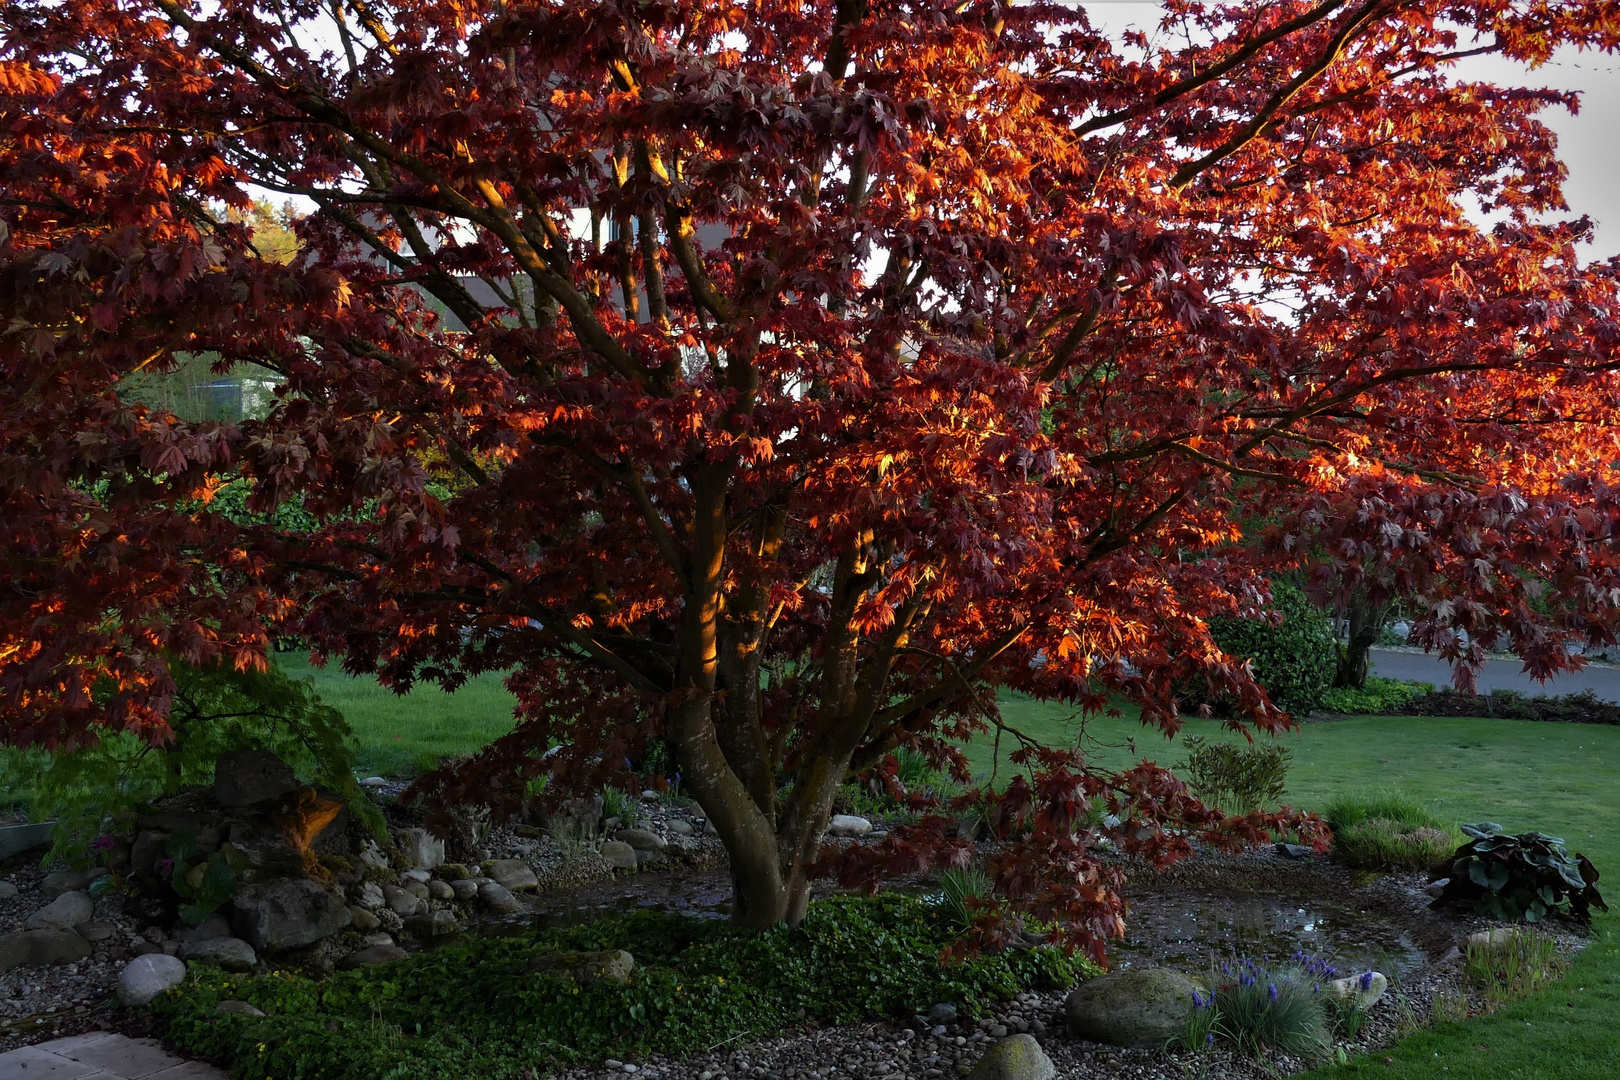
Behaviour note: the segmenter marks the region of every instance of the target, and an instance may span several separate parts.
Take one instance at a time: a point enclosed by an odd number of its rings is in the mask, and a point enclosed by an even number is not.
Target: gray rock
[[[926,1018],[934,1024],[940,1024],[947,1025],[955,1022],[958,1016],[958,1011],[955,1003],[944,1002],[933,1005],[927,1012]]]
[[[391,961],[407,959],[410,954],[395,944],[378,944],[348,954],[336,965],[343,970],[352,970]]]
[[[530,974],[541,973],[566,978],[583,987],[599,981],[628,983],[635,967],[633,955],[624,950],[604,950],[592,952],[562,951],[544,954],[531,960],[527,970]]]
[[[1055,1066],[1034,1037],[1027,1034],[1017,1034],[998,1042],[985,1053],[967,1074],[969,1080],[1054,1080],[1056,1073]]]
[[[219,938],[229,938],[234,936],[227,921],[223,916],[216,913],[194,927],[185,927],[174,934],[175,939],[182,942],[196,942]]]
[[[25,922],[26,929],[54,929],[69,930],[92,919],[94,912],[93,902],[82,892],[71,891],[62,893],[48,905],[31,915]]]
[[[16,885],[9,881],[0,881],[0,900],[5,900],[13,898],[17,896],[19,891]]]
[[[365,866],[377,869],[387,870],[391,867],[387,858],[378,846],[373,840],[367,839],[361,842],[359,859]]]
[[[92,882],[108,873],[105,867],[89,867],[82,869],[56,872],[46,875],[41,884],[42,891],[46,896],[54,898],[71,891],[81,891],[87,889]]]
[[[220,806],[230,809],[246,807],[280,800],[298,791],[299,784],[291,768],[275,754],[267,750],[255,749],[225,752],[216,759],[213,795]]]
[[[397,914],[403,917],[414,915],[422,905],[422,899],[407,890],[395,885],[384,885],[382,890],[387,906]]]
[[[244,886],[233,898],[233,921],[241,936],[260,953],[274,953],[310,944],[349,925],[350,912],[340,896],[307,879],[287,879],[266,884]]]
[[[827,832],[829,836],[850,838],[864,836],[872,832],[874,826],[868,819],[855,815],[839,814],[833,816],[829,822]]]
[[[431,895],[430,891],[426,883],[415,881],[408,881],[400,887],[406,892],[422,901],[429,900]]]
[[[598,794],[589,798],[577,798],[566,801],[552,812],[545,820],[545,830],[553,838],[560,841],[581,841],[594,839],[598,835],[603,809],[603,797]]]
[[[454,899],[455,893],[448,882],[435,880],[428,883],[428,890],[430,899],[442,902],[447,902]]]
[[[1324,988],[1324,993],[1342,1002],[1358,1002],[1362,1009],[1368,1008],[1380,1000],[1387,990],[1388,980],[1384,974],[1374,971],[1370,971],[1365,974],[1332,980]]]
[[[493,880],[514,892],[537,887],[539,883],[535,872],[528,864],[516,859],[492,860],[484,866],[485,873]]]
[[[87,941],[93,944],[109,940],[118,932],[114,924],[103,921],[92,921],[78,925],[75,929],[77,933]]]
[[[362,941],[363,946],[390,945],[395,943],[393,938],[390,934],[380,931],[374,931],[363,936]]]
[[[400,876],[405,882],[418,882],[425,885],[432,880],[432,875],[429,871],[418,868],[405,871]]]
[[[398,829],[393,835],[407,868],[418,868],[431,871],[445,862],[445,842],[421,828]]]
[[[1422,886],[1423,890],[1430,895],[1437,898],[1443,895],[1450,881],[1450,877],[1443,877],[1433,881],[1429,882]]]
[[[1274,845],[1276,853],[1290,859],[1304,859],[1314,855],[1315,851],[1311,847],[1296,844],[1280,842]]]
[[[637,855],[635,849],[625,842],[613,840],[602,843],[600,851],[601,856],[615,869],[635,869],[638,864]]]
[[[689,822],[683,819],[675,819],[669,823],[668,828],[671,833],[682,836],[692,836],[695,830],[693,825]]]
[[[177,954],[178,958],[187,962],[199,962],[217,965],[227,971],[244,972],[252,970],[258,959],[250,943],[238,938],[226,937],[180,943]]]
[[[1181,1033],[1198,985],[1183,974],[1162,968],[1117,970],[1083,983],[1067,996],[1065,1010],[1072,1034],[1113,1046],[1160,1048]]]
[[[117,996],[124,1005],[133,1007],[147,1004],[163,992],[182,983],[187,973],[185,962],[159,952],[135,958],[127,964],[119,975]]]
[[[455,900],[462,903],[467,903],[478,896],[480,886],[477,882],[467,879],[459,879],[449,883]]]
[[[375,909],[383,906],[388,903],[381,887],[376,882],[364,882],[354,894],[354,901],[357,906],[370,909]]]
[[[660,851],[645,849],[634,849],[638,867],[645,866],[659,861],[664,857],[664,853]]]
[[[38,929],[19,932],[0,936],[0,973],[16,967],[66,963],[82,959],[90,955],[91,946],[83,937],[69,930],[51,929]]]
[[[1520,931],[1513,927],[1498,927],[1487,930],[1469,934],[1464,943],[1464,951],[1470,949],[1495,950],[1504,949],[1512,945],[1518,938]]]
[[[477,887],[476,894],[481,902],[494,911],[502,913],[513,913],[524,910],[524,906],[511,891],[501,884],[491,881]]]
[[[239,1015],[249,1017],[264,1017],[265,1013],[249,1003],[240,1000],[228,999],[218,1003],[215,1008],[216,1014],[229,1015]]]
[[[358,781],[359,786],[370,788],[380,788],[386,786],[388,782],[386,778],[379,776],[373,776],[362,779]]]
[[[626,828],[615,831],[613,839],[628,844],[638,851],[662,852],[667,848],[668,844],[664,838],[649,830],[638,828]]]
[[[380,925],[380,921],[374,912],[364,907],[350,905],[350,925],[356,930],[363,933],[376,930]]]

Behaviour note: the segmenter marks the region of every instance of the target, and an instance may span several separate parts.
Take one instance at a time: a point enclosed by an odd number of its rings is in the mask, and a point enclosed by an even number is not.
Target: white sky
[[[1596,222],[1595,242],[1581,252],[1588,258],[1599,259],[1620,255],[1620,149],[1620,56],[1564,49],[1546,65],[1533,71],[1497,57],[1473,58],[1457,65],[1458,77],[1540,88],[1577,91],[1583,96],[1578,116],[1561,109],[1544,111],[1541,119],[1559,136],[1559,152],[1569,171],[1564,191],[1573,216],[1588,215]],[[1131,25],[1151,34],[1159,22],[1161,5],[1137,0],[1081,0],[1094,25],[1116,34]]]

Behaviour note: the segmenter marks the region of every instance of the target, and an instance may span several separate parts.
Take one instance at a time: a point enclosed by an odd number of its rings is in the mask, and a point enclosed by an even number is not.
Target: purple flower
[[[1268,983],[1268,999],[1272,1002],[1276,1002],[1279,995],[1278,989],[1275,983]]]
[[[1206,1045],[1211,1045],[1216,1040],[1213,1031],[1206,1033]]]
[[[171,858],[165,858],[157,863],[156,868],[159,874],[167,876],[172,873],[175,865],[175,860]]]
[[[1361,991],[1368,991],[1373,981],[1373,972],[1369,970],[1362,975],[1359,981]]]
[[[104,834],[99,836],[89,845],[91,851],[105,851],[110,849],[114,846],[115,840],[111,835]]]
[[[1213,1002],[1213,994],[1207,999],[1202,996],[1199,991],[1195,989],[1192,993],[1194,1008],[1201,1010],[1209,1007]]]

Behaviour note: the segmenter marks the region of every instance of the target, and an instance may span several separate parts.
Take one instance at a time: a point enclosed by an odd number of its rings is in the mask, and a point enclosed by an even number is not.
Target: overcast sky
[[[1560,51],[1550,63],[1534,71],[1494,57],[1475,58],[1458,65],[1458,76],[1507,84],[1578,91],[1583,97],[1578,116],[1561,109],[1545,111],[1541,118],[1558,134],[1560,153],[1570,173],[1564,190],[1573,216],[1588,215],[1596,222],[1596,241],[1583,252],[1590,258],[1606,258],[1620,253],[1620,130],[1620,57],[1598,53],[1579,53],[1572,49]],[[1157,25],[1161,10],[1157,3],[1134,0],[1082,0],[1094,24],[1116,32],[1132,25],[1150,33]]]

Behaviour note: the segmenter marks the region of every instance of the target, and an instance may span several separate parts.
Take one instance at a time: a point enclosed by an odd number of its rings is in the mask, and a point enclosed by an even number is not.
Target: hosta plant
[[[1448,878],[1437,904],[1466,903],[1477,911],[1500,919],[1536,922],[1555,912],[1563,912],[1583,923],[1590,922],[1590,907],[1609,910],[1595,886],[1600,874],[1583,854],[1569,855],[1563,839],[1536,832],[1509,835],[1497,823],[1462,824],[1461,829],[1469,838],[1451,858],[1433,870],[1432,879]]]

